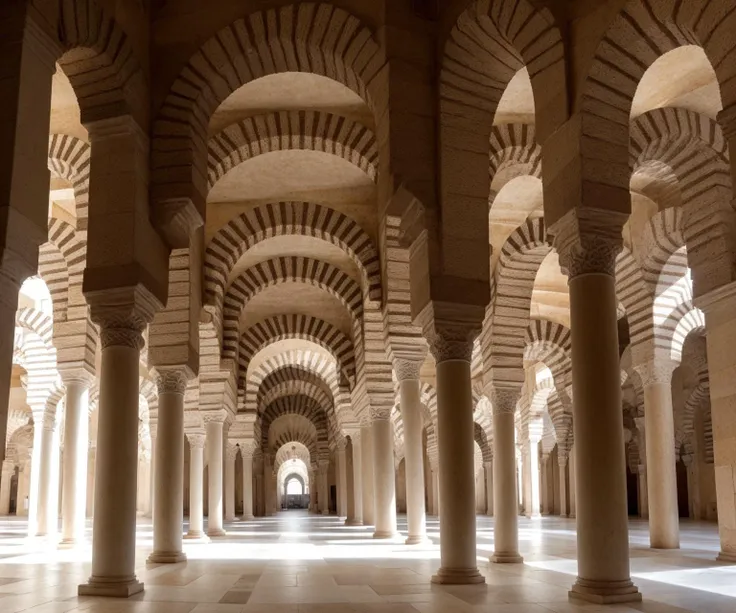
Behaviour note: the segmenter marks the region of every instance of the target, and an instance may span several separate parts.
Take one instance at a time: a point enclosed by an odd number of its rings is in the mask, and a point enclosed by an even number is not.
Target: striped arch
[[[268,434],[272,423],[279,417],[286,415],[297,415],[305,417],[314,425],[317,436],[317,446],[321,455],[328,454],[328,435],[329,429],[328,418],[323,407],[309,397],[298,395],[294,395],[276,399],[266,407],[260,417],[262,449],[268,449]]]
[[[264,390],[259,390],[259,407],[263,407],[267,406],[276,400],[283,397],[298,395],[304,396],[310,398],[323,407],[326,411],[334,413],[332,405],[331,396],[324,391],[321,386],[302,380],[292,380],[275,384]]]
[[[558,444],[564,446],[567,442],[572,431],[572,414],[566,410],[560,394],[557,390],[552,390],[547,398],[547,412],[553,425],[556,440]]]
[[[94,0],[60,0],[55,10],[56,30],[62,54],[58,61],[73,86],[81,110],[83,121],[87,112],[101,105],[111,108],[119,109],[122,114],[135,114],[143,111],[142,101],[147,100],[145,80],[132,46],[124,31],[110,14]],[[85,49],[85,53],[66,53],[75,49]]]
[[[548,408],[548,401],[551,394],[556,391],[554,380],[550,376],[539,381],[537,381],[530,395],[529,402],[529,409],[532,418],[536,418],[542,415],[544,410]]]
[[[374,133],[358,122],[341,116],[319,111],[280,111],[247,118],[229,126],[209,140],[208,153],[208,191],[233,168],[259,155],[285,150],[301,150],[328,153],[342,158],[364,172],[372,181],[376,182],[378,170],[378,149]]]
[[[628,142],[631,107],[638,86],[645,72],[659,57],[676,48],[687,45],[701,45],[715,70],[722,91],[724,108],[729,108],[733,102],[734,92],[730,86],[731,78],[730,68],[736,61],[736,56],[731,38],[733,12],[724,19],[723,6],[717,2],[683,2],[652,0],[630,0],[610,24],[598,46],[583,87],[579,106],[583,114],[581,125],[581,140],[588,143],[582,159],[583,168],[592,168],[582,180],[619,188],[622,194],[629,190],[630,162],[628,154],[618,144]],[[596,162],[604,158],[609,162],[604,166]]]
[[[287,440],[288,435],[284,434],[277,436],[273,446],[277,449],[274,458],[274,468],[278,469],[289,460],[295,457],[303,462],[308,468],[311,464],[311,456],[317,450],[313,441],[311,445],[313,449],[301,439],[308,439],[310,436],[303,432],[299,427],[299,432],[293,440]],[[288,430],[297,430],[297,428],[288,428]]]
[[[520,176],[531,176],[542,180],[542,164],[541,147],[536,141],[536,131],[534,125],[528,124],[502,124],[493,127],[490,138],[490,174],[492,183],[495,176],[504,171],[507,173],[504,177],[506,183]],[[502,189],[503,185],[493,185],[494,189],[497,193]]]
[[[718,198],[720,192],[709,198],[708,194],[712,188],[731,189],[731,178],[727,142],[718,123],[706,116],[686,109],[669,107],[651,110],[632,121],[630,128],[630,164],[635,174],[639,171],[649,175],[647,162],[658,162],[654,174],[655,179],[662,164],[678,178],[678,190],[684,203],[705,199],[706,204]]]
[[[345,85],[363,98],[370,107],[375,103],[369,89],[383,62],[378,45],[369,30],[355,17],[329,3],[309,3],[305,2],[254,13],[235,21],[210,38],[191,59],[172,86],[154,124],[154,140],[152,154],[154,200],[174,190],[176,197],[191,197],[196,189],[197,208],[202,209],[206,194],[208,124],[215,110],[228,96],[247,83],[268,75],[291,72],[304,72],[325,76]]]
[[[279,390],[302,388],[311,390],[311,395],[325,406],[334,407],[333,392],[325,378],[314,372],[300,365],[291,364],[277,368],[264,377],[258,388],[256,401],[258,410],[270,402],[268,395],[273,390]]]
[[[674,255],[685,247],[685,240],[683,234],[683,214],[681,208],[669,208],[660,211],[652,216],[645,227],[642,239],[642,249],[644,253],[642,266],[645,278],[649,286],[654,288],[654,296],[660,295],[662,291],[678,281],[687,271],[688,266],[686,252],[682,252],[681,256],[673,259]]]
[[[89,184],[90,162],[90,146],[85,142],[75,137],[64,134],[50,134],[49,139],[48,166],[52,174],[69,182],[73,186],[76,209],[76,230],[87,231],[89,212]]]
[[[296,202],[282,202],[263,205],[252,209],[230,221],[217,232],[207,248],[205,256],[205,306],[215,307],[215,315],[224,298],[224,294],[231,272],[238,261],[248,249],[269,238],[288,235],[309,236],[324,240],[345,250],[361,272],[364,290],[371,301],[381,302],[380,262],[377,250],[367,233],[354,221],[333,209],[312,203]]]
[[[543,218],[529,219],[510,235],[503,245],[495,278],[490,327],[484,348],[484,363],[486,369],[490,369],[490,379],[496,384],[505,384],[520,388],[524,377],[523,362],[526,330],[529,324],[532,292],[537,272],[543,260],[551,250],[551,241],[546,232]]]
[[[243,311],[250,300],[266,288],[283,283],[291,282],[308,284],[327,291],[342,303],[350,314],[354,322],[362,321],[363,307],[360,286],[353,279],[336,267],[328,263],[307,257],[288,256],[275,258],[257,264],[249,268],[236,278],[228,289],[225,297],[223,311],[224,322],[223,343],[223,358],[237,359],[240,319]]]
[[[57,352],[52,342],[53,328],[52,319],[44,313],[32,308],[21,308],[16,313],[16,327],[14,354],[16,360],[21,359],[20,364],[27,372],[26,401],[35,413],[46,412],[48,408],[48,403],[54,393],[62,386],[57,365]]]
[[[258,352],[270,344],[288,338],[296,338],[310,341],[319,345],[331,353],[339,365],[341,370],[350,382],[355,382],[355,357],[351,341],[339,330],[324,320],[299,314],[273,316],[254,325],[244,331],[240,340],[240,366],[241,378],[247,374],[249,363]]]
[[[570,330],[565,326],[545,319],[532,319],[527,329],[525,338],[524,361],[533,362],[542,362],[549,368],[554,378],[555,386],[564,389],[571,384],[572,369],[571,364],[571,337]]]
[[[677,307],[657,330],[657,348],[664,349],[669,359],[678,364],[682,361],[682,353],[686,338],[693,332],[704,333],[706,324],[704,313],[698,308],[693,306],[691,301],[686,301]]]
[[[710,414],[710,386],[705,337],[697,339],[700,345],[688,361],[688,367],[693,370],[697,378],[697,382],[690,395],[684,404],[679,428],[687,442],[688,451],[692,452],[691,446],[695,434],[694,419],[698,410],[707,410]],[[712,440],[711,442],[711,453],[712,451]]]
[[[643,344],[653,338],[652,320],[651,316],[653,305],[653,298],[644,278],[643,271],[630,251],[625,246],[616,258],[615,279],[616,296],[625,309],[629,328],[631,344],[636,345]]]
[[[474,422],[474,439],[481,451],[483,460],[484,463],[492,461],[493,456],[492,453],[485,430],[476,422]]]

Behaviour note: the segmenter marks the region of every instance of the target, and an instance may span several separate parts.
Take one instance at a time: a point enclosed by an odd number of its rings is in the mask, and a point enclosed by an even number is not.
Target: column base
[[[523,563],[523,558],[520,554],[516,553],[497,553],[493,552],[495,553],[489,558],[490,563],[503,564],[508,564]]]
[[[208,536],[202,531],[190,531],[183,535],[183,539],[188,540],[195,540],[203,542],[209,542]]]
[[[322,510],[320,514],[324,516],[331,514],[328,512],[330,511],[325,510]]]
[[[570,599],[579,599],[598,604],[611,604],[629,602],[637,602],[642,600],[642,596],[637,587],[633,584],[631,580],[619,581],[606,581],[586,580],[579,577],[569,592]]]
[[[98,578],[90,577],[88,583],[78,585],[78,596],[97,596],[119,598],[127,598],[144,590],[144,584],[140,582],[135,578],[121,581],[117,580],[107,580]]]
[[[221,537],[226,535],[227,534],[225,530],[223,529],[214,529],[210,530],[208,529],[206,533],[207,536],[212,537]]]
[[[238,519],[234,516],[230,517],[226,517],[225,516],[224,521],[229,522],[237,521],[235,520]]]
[[[716,559],[717,561],[721,562],[732,563],[736,563],[736,552],[728,552],[720,551]]]
[[[346,519],[344,523],[345,526],[363,526],[363,522],[361,520],[351,519]]]
[[[167,564],[172,564],[186,561],[187,557],[183,552],[154,552],[150,554],[146,563]]]
[[[485,578],[480,573],[477,568],[455,569],[448,569],[443,567],[439,569],[437,573],[431,577],[431,583],[438,584],[452,585],[471,584],[478,584],[485,583]]]
[[[400,537],[400,533],[393,531],[374,531],[372,538],[375,539],[385,540],[388,539],[394,539]]]
[[[58,543],[58,549],[71,549],[79,545],[84,540],[76,537],[71,538],[63,539]]]
[[[247,515],[242,517],[241,520],[244,521],[248,521],[253,520],[255,519],[254,515],[250,514],[252,515]]]
[[[406,538],[405,543],[407,545],[432,545],[432,541],[425,535],[410,535]]]

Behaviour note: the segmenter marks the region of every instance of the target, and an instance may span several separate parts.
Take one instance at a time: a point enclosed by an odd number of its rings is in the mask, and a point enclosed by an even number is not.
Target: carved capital
[[[614,211],[585,207],[581,207],[570,211],[549,228],[549,232],[554,235],[554,246],[559,255],[560,268],[572,279],[583,274],[603,274],[614,276],[616,258],[623,245],[622,230],[628,215]]]
[[[180,368],[172,368],[170,369],[156,368],[156,382],[158,394],[162,394],[167,393],[184,395],[189,377],[188,369]]]
[[[203,449],[205,445],[206,438],[204,434],[196,433],[191,434],[186,434],[190,447],[194,448]]]
[[[225,450],[225,455],[228,460],[232,462],[236,459],[237,455],[238,447],[232,444],[227,444]]]
[[[67,386],[76,384],[81,386],[87,390],[93,383],[95,379],[95,375],[84,368],[77,368],[69,369],[63,368],[60,364],[59,369],[59,373],[65,385]]]
[[[140,350],[144,347],[143,332],[148,324],[152,321],[154,313],[161,308],[161,304],[155,296],[140,283],[132,287],[127,287],[85,292],[85,296],[90,304],[90,312],[92,320],[100,326],[100,334],[102,349],[113,346],[129,347]]]
[[[49,431],[53,431],[56,427],[57,420],[54,414],[49,411],[44,413],[42,417],[42,425],[44,430]]]
[[[411,380],[419,380],[420,371],[422,363],[421,362],[402,359],[396,359],[394,362],[394,368],[398,381]]]
[[[2,462],[2,472],[3,478],[8,478],[8,476],[13,474],[15,470],[15,463],[11,460],[7,459]]]
[[[494,387],[491,392],[491,401],[494,414],[515,413],[516,407],[520,397],[521,393],[520,389],[512,388],[496,388]]]
[[[678,365],[670,360],[660,359],[658,360],[651,360],[633,367],[639,375],[641,379],[644,388],[654,385],[663,384],[670,385],[673,371]]]
[[[241,441],[239,444],[243,458],[251,458],[254,456],[255,448],[255,441]]]
[[[424,335],[437,364],[444,361],[453,360],[471,361],[474,341],[481,331],[485,313],[485,306],[458,304],[442,302],[434,300],[428,303],[417,317],[417,321],[422,327]]]
[[[205,412],[202,412],[201,415],[204,425],[207,426],[210,422],[223,423],[223,428],[226,421],[226,416],[224,412],[220,411],[209,411]]]
[[[391,407],[378,406],[370,405],[370,419],[371,423],[377,421],[386,421],[390,420],[391,411]]]

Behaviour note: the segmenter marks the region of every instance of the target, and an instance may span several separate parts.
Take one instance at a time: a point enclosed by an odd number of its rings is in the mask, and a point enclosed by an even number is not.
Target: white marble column
[[[530,432],[530,445],[529,449],[530,455],[530,474],[531,486],[530,490],[531,496],[531,500],[530,517],[534,519],[539,519],[541,515],[540,477],[539,472],[539,443],[541,439],[541,424],[539,433]]]
[[[54,539],[57,532],[58,517],[54,511],[53,496],[58,496],[58,490],[54,492],[54,484],[58,484],[53,475],[55,454],[58,459],[58,447],[55,448],[54,439],[58,425],[56,417],[49,409],[43,416],[43,429],[41,447],[38,493],[37,519],[38,523],[36,535],[46,537],[50,540]]]
[[[433,494],[434,508],[434,513],[438,518],[441,513],[440,493],[439,484],[439,466],[436,469],[432,471]]]
[[[235,521],[235,463],[237,456],[237,448],[233,445],[228,443],[225,453],[224,479],[225,497],[225,521]]]
[[[363,496],[362,494],[363,516],[363,525],[374,525],[375,518],[374,481],[373,438],[371,423],[367,423],[361,426],[362,478]]]
[[[74,544],[84,537],[86,514],[87,486],[87,467],[89,444],[89,387],[92,381],[91,376],[85,372],[65,373],[63,377],[66,389],[65,402],[62,502],[62,544]]]
[[[576,487],[575,464],[575,459],[574,444],[570,451],[568,463],[569,489],[569,498],[570,502],[569,515],[570,518],[575,518],[576,514]]]
[[[559,481],[560,503],[560,517],[567,517],[569,514],[568,504],[567,471],[567,467],[569,463],[569,453],[567,449],[563,447],[558,447],[558,453]]]
[[[188,531],[184,538],[189,539],[205,539],[203,514],[204,492],[204,457],[205,435],[198,433],[186,434],[190,447],[190,483],[189,494],[190,498],[189,505],[189,526]]]
[[[345,457],[346,486],[345,493],[345,504],[346,514],[345,525],[354,525],[355,521],[355,502],[354,485],[353,462],[353,449],[352,440],[346,444],[344,457]]]
[[[147,310],[141,305],[133,309],[148,315],[114,314],[109,316],[100,308],[100,317],[95,319],[100,325],[102,353],[100,372],[99,413],[98,421],[93,534],[92,573],[87,583],[78,586],[79,595],[128,597],[143,590],[143,585],[135,577],[136,515],[139,404],[139,366],[140,352],[144,344],[141,330],[152,317],[152,308]]]
[[[407,519],[408,534],[405,544],[419,544],[428,542],[426,531],[425,487],[422,435],[423,419],[421,405],[419,373],[421,365],[419,361],[400,360],[395,360],[394,367],[400,386],[400,407],[403,424],[406,489]]]
[[[486,516],[494,516],[494,504],[493,481],[493,461],[484,462],[485,474],[485,482],[486,504]]]
[[[153,563],[177,563],[187,559],[182,549],[183,520],[184,464],[184,398],[189,374],[187,369],[180,367],[166,369],[158,367],[156,377],[158,396],[158,425],[156,457],[156,471],[154,475],[155,497],[153,531],[153,551],[147,560]]]
[[[597,603],[638,601],[642,598],[630,575],[628,525],[623,424],[621,416],[621,393],[616,291],[614,282],[616,257],[621,247],[622,216],[585,207],[584,215],[577,209],[558,222],[553,232],[562,270],[568,271],[572,338],[573,421],[576,458],[578,577],[570,596]]]
[[[15,470],[15,465],[13,461],[9,460],[4,460],[2,464],[2,471],[0,475],[0,516],[5,516],[9,515],[10,509],[10,502],[11,480]],[[21,500],[18,500],[18,504],[20,505]]]
[[[323,515],[329,515],[329,490],[328,479],[329,461],[320,461],[319,464],[318,478],[319,486],[319,512]]]
[[[243,520],[250,520],[254,519],[253,486],[253,445],[250,443],[241,443],[241,452],[243,463],[243,499],[244,503]]]
[[[223,440],[224,416],[220,415],[204,416],[206,431],[206,445],[208,456],[208,520],[207,535],[212,537],[225,536],[225,531],[223,527]]]
[[[378,412],[374,407],[372,418],[374,481],[374,520],[375,530],[372,538],[380,539],[393,538],[397,536],[396,492],[393,427],[390,418],[390,410],[382,409]]]
[[[519,555],[518,536],[518,504],[514,415],[521,390],[508,388],[497,388],[492,390],[493,424],[493,462],[494,510],[494,553],[490,561],[497,563],[520,563],[524,559]]]
[[[338,503],[337,516],[343,518],[347,518],[347,473],[346,442],[345,438],[341,438],[337,446],[337,497]]]
[[[674,417],[671,385],[672,373],[677,364],[666,359],[658,359],[634,366],[641,379],[644,390],[645,420],[646,428],[646,463],[649,476],[648,487],[650,547],[660,549],[676,549],[680,546],[674,428]]]
[[[354,514],[352,520],[349,516],[346,525],[358,526],[363,525],[363,507],[362,466],[362,431],[356,431],[350,434],[351,439],[353,486],[353,502]]]
[[[436,364],[437,392],[437,427],[439,460],[439,483],[442,507],[440,518],[440,552],[441,566],[432,579],[432,583],[447,584],[467,584],[484,583],[485,579],[478,571],[476,553],[476,535],[473,400],[472,396],[470,363],[474,336],[477,331],[466,326],[465,322],[439,325],[435,320],[431,333],[427,335]]]

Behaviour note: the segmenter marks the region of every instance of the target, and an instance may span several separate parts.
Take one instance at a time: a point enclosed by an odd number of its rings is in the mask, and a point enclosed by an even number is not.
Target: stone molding
[[[663,384],[669,385],[671,382],[673,371],[679,364],[669,360],[659,359],[661,360],[651,360],[644,363],[633,366],[634,370],[638,373],[644,388],[654,385]]]
[[[391,414],[391,407],[375,406],[370,406],[370,423],[378,421],[389,421]]]
[[[629,215],[614,211],[586,207],[573,209],[547,229],[554,237],[553,245],[559,255],[560,266],[563,272],[571,279],[584,274],[606,274],[614,278],[616,259],[623,246],[622,229]]]
[[[204,426],[211,422],[216,422],[223,423],[223,428],[228,419],[224,412],[216,411],[218,412],[202,412],[201,415]]]
[[[494,415],[495,414],[515,413],[517,405],[521,395],[521,390],[513,388],[493,388],[491,392],[491,401]]]
[[[162,394],[167,393],[183,395],[185,393],[189,377],[185,369],[181,368],[176,368],[168,369],[156,368],[156,382],[158,394]]]
[[[95,380],[95,374],[85,369],[76,368],[67,370],[63,368],[59,368],[59,374],[62,380],[65,385],[77,384],[84,387],[85,389],[89,389],[93,384]]]
[[[422,362],[403,359],[395,359],[393,365],[398,381],[413,380],[419,380]]]
[[[152,320],[154,315],[162,306],[159,300],[144,286],[138,284],[132,287],[126,287],[85,292],[85,296],[90,306],[91,319],[100,326],[100,339],[103,350],[108,347],[114,346],[127,347],[140,351],[144,346],[143,332]]]

